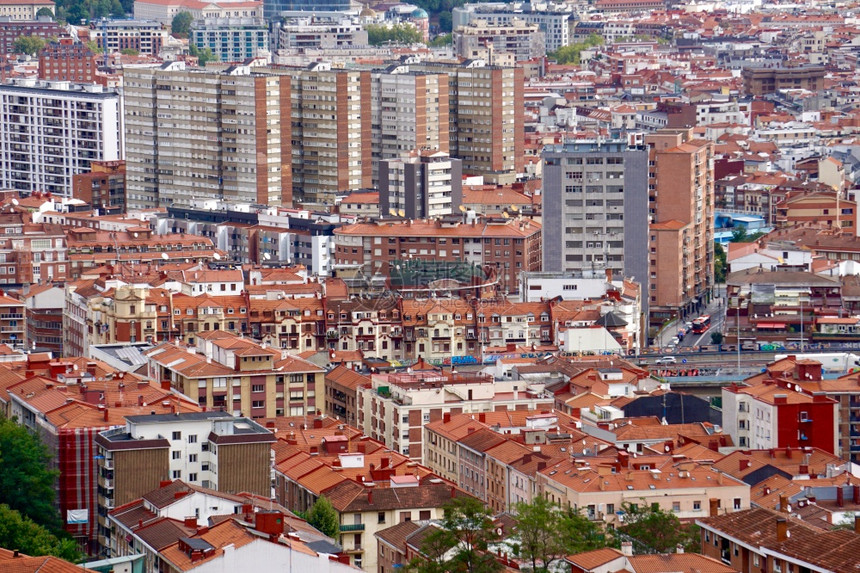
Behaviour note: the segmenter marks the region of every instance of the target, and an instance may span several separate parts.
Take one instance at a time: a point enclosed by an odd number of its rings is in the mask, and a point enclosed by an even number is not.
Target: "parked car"
[[[673,356],[664,356],[655,360],[655,365],[672,365],[677,364],[677,359]]]

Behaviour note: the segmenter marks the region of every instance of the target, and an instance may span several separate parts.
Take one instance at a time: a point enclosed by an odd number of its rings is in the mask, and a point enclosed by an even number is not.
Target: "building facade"
[[[249,58],[264,57],[269,56],[269,32],[264,20],[260,18],[206,18],[192,23],[190,40],[201,50],[209,48],[220,62],[241,62]]]
[[[148,208],[190,204],[192,199],[212,199],[269,205],[290,205],[292,201],[290,158],[289,94],[290,90],[289,77],[252,74],[247,66],[233,67],[224,72],[185,69],[184,63],[176,62],[154,69],[127,70],[125,75],[126,113],[128,130],[127,199],[129,208]]]
[[[380,160],[379,177],[379,211],[383,216],[392,215],[414,219],[419,218],[434,218],[455,213],[462,202],[462,161],[450,157],[447,153],[440,151],[423,151],[400,159]]]
[[[4,111],[0,127],[0,147],[9,151],[0,155],[0,187],[29,193],[35,190],[45,191],[61,197],[72,197],[72,175],[90,171],[92,161],[113,161],[123,159],[125,151],[123,101],[117,91],[103,90],[100,86],[71,84],[62,82],[49,84],[30,80],[19,80],[15,83],[0,86],[0,105]]]

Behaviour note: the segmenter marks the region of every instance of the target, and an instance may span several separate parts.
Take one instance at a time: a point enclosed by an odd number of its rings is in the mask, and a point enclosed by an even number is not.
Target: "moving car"
[[[655,365],[672,365],[677,364],[677,359],[673,356],[664,356],[655,360]]]

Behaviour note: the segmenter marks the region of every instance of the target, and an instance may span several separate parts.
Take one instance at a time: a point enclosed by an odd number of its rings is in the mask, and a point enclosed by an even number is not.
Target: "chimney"
[[[718,516],[719,504],[719,499],[715,498],[709,498],[709,516],[714,517]]]
[[[787,522],[786,518],[781,517],[777,519],[776,523],[777,535],[777,541],[782,542],[788,539],[789,535],[788,533]]]
[[[618,451],[618,460],[622,468],[626,468],[629,467],[629,453],[625,451]]]
[[[138,407],[142,407],[144,403],[143,397],[144,396],[140,395],[138,397]]]
[[[104,422],[108,422],[109,416],[109,412],[107,408],[104,408],[103,413],[103,418]]]
[[[528,453],[523,456],[523,463],[530,463],[532,459],[532,454]]]
[[[836,489],[836,496],[837,506],[841,508],[844,507],[844,493],[842,485],[838,485]]]
[[[789,445],[785,450],[786,458],[788,459],[792,459],[792,449]]]
[[[191,517],[185,517],[184,522],[185,527],[186,527],[195,531],[197,530],[197,519],[196,515]]]
[[[624,541],[626,542],[622,542],[621,547],[622,554],[625,556],[632,556],[633,554],[633,549],[632,542],[628,541]]]
[[[854,519],[854,532],[860,534],[860,514],[855,514]]]
[[[750,467],[751,463],[752,462],[748,459],[743,459],[743,458],[739,460],[739,470],[742,471]]]
[[[443,414],[443,423],[447,423],[451,421],[451,413],[449,412],[447,412]]]
[[[783,495],[779,495],[779,511],[784,513],[788,513],[789,509],[788,508],[788,500],[787,496]]]
[[[455,486],[452,486],[450,490],[450,494],[452,499],[455,498],[456,488]]]
[[[860,485],[853,485],[852,488],[853,491],[852,500],[855,505],[860,505]]]

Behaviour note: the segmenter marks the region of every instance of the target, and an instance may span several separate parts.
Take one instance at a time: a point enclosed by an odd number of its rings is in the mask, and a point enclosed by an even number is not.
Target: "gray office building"
[[[548,272],[604,273],[607,269],[640,282],[643,293],[648,292],[648,151],[644,145],[631,145],[626,138],[595,141],[575,141],[547,147],[543,151],[544,170],[542,198],[543,226],[543,271]]]

